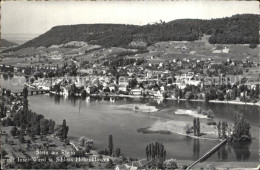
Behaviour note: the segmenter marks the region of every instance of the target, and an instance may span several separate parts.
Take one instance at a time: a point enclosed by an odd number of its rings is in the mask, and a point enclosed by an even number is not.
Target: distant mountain
[[[1,39],[1,47],[7,47],[18,46],[18,44],[8,41],[4,39]]]
[[[73,25],[57,26],[43,34],[21,45],[13,50],[29,47],[39,47],[41,46],[48,47],[52,45],[57,45],[67,43],[71,41],[84,41],[90,44],[96,44],[105,47],[110,47],[114,46],[127,47],[132,41],[141,40],[147,43],[148,45],[160,41],[192,41],[197,40],[204,34],[211,35],[209,42],[213,44],[259,44],[259,15],[247,14],[235,15],[231,17],[210,20],[190,19],[181,19],[172,21],[167,23],[163,22],[141,26],[134,25],[112,24],[91,24]]]

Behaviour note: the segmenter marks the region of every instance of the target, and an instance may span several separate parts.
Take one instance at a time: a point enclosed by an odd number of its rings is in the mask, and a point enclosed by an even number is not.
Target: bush
[[[257,44],[251,44],[250,43],[249,48],[256,48],[257,46]]]
[[[207,111],[205,110],[204,109],[201,113],[204,115],[207,115]]]
[[[211,121],[207,122],[207,125],[216,125],[216,122],[214,121]]]
[[[214,118],[214,114],[208,114],[207,117],[210,118]]]
[[[101,155],[109,155],[109,152],[105,149],[106,150],[102,150],[98,151],[98,154]]]
[[[187,134],[188,134],[193,132],[193,126],[192,128],[190,124],[186,124],[184,128],[184,129],[186,133]]]
[[[210,108],[207,112],[207,117],[210,118],[214,118],[214,115],[212,110]]]
[[[69,139],[65,139],[65,143],[66,145],[70,145],[70,140]]]

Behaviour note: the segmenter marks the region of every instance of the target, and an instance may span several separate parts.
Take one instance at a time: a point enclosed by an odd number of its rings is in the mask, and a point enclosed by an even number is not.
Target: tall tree
[[[193,128],[194,136],[197,136],[197,123],[196,118],[194,118],[193,123]]]
[[[66,124],[66,120],[64,118],[61,131],[61,139],[63,140],[67,139],[67,136],[69,128]]]
[[[117,158],[118,157],[119,157],[121,153],[121,152],[120,148],[116,148],[115,153]]]
[[[111,135],[109,135],[109,144],[108,142],[109,155],[111,156],[113,152],[113,136]]]
[[[222,139],[225,139],[226,137],[226,124],[223,120],[222,125]]]
[[[218,135],[220,139],[222,135],[221,134],[221,125],[220,120],[218,124],[217,123]]]
[[[24,99],[27,99],[28,94],[28,90],[26,86],[25,86],[23,90],[23,95]]]
[[[200,136],[200,121],[198,117],[196,122],[197,124],[197,136]]]

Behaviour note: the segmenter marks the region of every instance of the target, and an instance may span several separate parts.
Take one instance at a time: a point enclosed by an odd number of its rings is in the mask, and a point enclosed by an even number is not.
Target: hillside
[[[55,44],[56,45],[67,43],[71,41],[84,41],[90,44],[96,44],[105,47],[127,47],[132,41],[141,40],[145,42],[149,45],[161,41],[192,41],[197,40],[204,34],[211,35],[209,42],[213,44],[258,44],[259,42],[258,34],[259,28],[259,15],[245,14],[243,15],[236,15],[231,17],[211,20],[185,19],[175,20],[167,23],[163,22],[150,25],[138,26],[134,25],[112,24],[87,24],[77,25],[57,26],[36,38],[25,43],[14,49],[13,50],[29,47],[36,47],[43,46],[48,47]]]
[[[8,41],[4,39],[1,39],[1,47],[8,47],[17,46],[18,44],[11,42]]]

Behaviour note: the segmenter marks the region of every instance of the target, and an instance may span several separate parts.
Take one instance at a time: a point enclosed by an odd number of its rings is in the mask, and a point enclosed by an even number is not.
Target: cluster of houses
[[[169,60],[158,58],[152,56],[147,59],[142,59],[146,62],[137,65],[137,60],[132,64],[116,67],[116,70],[111,70],[111,66],[106,66],[101,62],[91,61],[85,64],[72,58],[69,61],[74,64],[77,71],[76,74],[80,78],[69,80],[65,77],[60,78],[56,75],[52,82],[50,80],[36,81],[33,85],[42,89],[49,90],[55,85],[59,84],[61,87],[61,91],[68,95],[70,89],[70,85],[75,84],[77,88],[85,91],[90,94],[96,94],[102,92],[109,93],[107,92],[114,93],[136,95],[145,95],[161,97],[170,85],[176,87],[179,89],[184,89],[187,85],[191,85],[199,87],[203,87],[207,83],[204,79],[208,76],[206,71],[212,71],[216,70],[221,71],[217,68],[224,66],[229,67],[235,66],[239,68],[250,67],[257,67],[258,64],[247,59],[241,61],[237,60],[232,61],[228,58],[227,61],[218,61],[209,58],[195,59],[184,58],[182,59],[173,59]],[[50,65],[38,65],[30,66],[31,72],[43,72],[46,78],[47,72],[55,72],[60,68],[57,66],[49,64]],[[13,72],[20,71],[24,74],[29,67],[15,66],[5,66],[5,68],[11,68],[15,71]],[[49,54],[56,58],[61,54],[54,52]],[[113,74],[112,71],[116,71],[119,75],[118,77]],[[196,71],[196,67],[204,71],[202,72]],[[67,68],[72,67],[72,64],[67,64]],[[221,75],[220,71],[217,75]],[[1,69],[4,67],[1,64]]]
[[[130,162],[132,163],[127,163],[119,165],[116,165],[115,170],[132,170],[143,169],[147,169],[148,165],[148,161],[144,159],[136,161],[134,161]],[[168,159],[163,162],[163,168],[168,169],[177,169],[178,167],[175,159]]]

